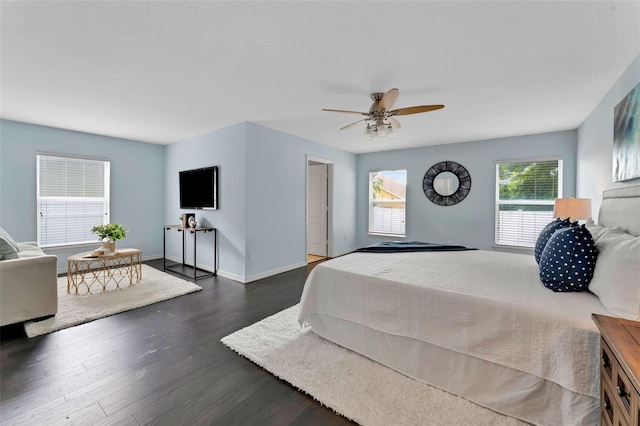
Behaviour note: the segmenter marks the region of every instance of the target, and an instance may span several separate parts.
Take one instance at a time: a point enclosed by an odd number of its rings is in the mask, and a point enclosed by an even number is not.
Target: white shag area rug
[[[33,337],[92,321],[101,318],[202,290],[200,286],[142,264],[142,281],[132,286],[110,292],[83,296],[67,294],[67,276],[58,278],[58,311],[55,316],[41,321],[25,323],[24,327],[28,337]]]
[[[502,415],[464,399],[413,379],[320,337],[307,328],[301,329],[297,321],[299,307],[296,305],[223,338],[222,343],[281,379],[289,383],[341,415],[362,425],[397,425],[439,426],[444,425],[527,425],[517,419]]]

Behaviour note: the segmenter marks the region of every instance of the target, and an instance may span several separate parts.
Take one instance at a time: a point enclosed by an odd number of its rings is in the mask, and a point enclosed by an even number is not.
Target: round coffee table
[[[67,286],[67,293],[75,295],[86,295],[111,292],[126,287],[133,286],[142,280],[141,249],[118,249],[118,250],[107,255],[91,257],[91,252],[78,254],[68,257]]]

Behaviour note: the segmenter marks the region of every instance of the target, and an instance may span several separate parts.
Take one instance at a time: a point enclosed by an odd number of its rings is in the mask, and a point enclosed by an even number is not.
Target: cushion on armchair
[[[17,245],[15,241],[11,237],[1,226],[0,229],[0,260],[13,259],[17,259],[19,250]]]
[[[53,255],[48,255],[34,242],[16,242],[0,227],[0,326],[7,325],[56,314],[58,306],[57,281],[57,257]]]

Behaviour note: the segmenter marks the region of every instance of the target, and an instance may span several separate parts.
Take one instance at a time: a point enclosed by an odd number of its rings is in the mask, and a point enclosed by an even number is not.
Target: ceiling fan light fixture
[[[390,124],[385,127],[387,127],[387,131],[386,138],[392,138],[395,136],[395,132],[391,125]]]
[[[368,112],[362,112],[346,110],[328,109],[323,109],[324,111],[348,113],[361,115],[367,117],[347,125],[340,128],[341,131],[355,126],[361,123],[366,123],[367,125],[364,133],[364,137],[369,140],[376,140],[394,137],[395,129],[402,127],[395,116],[408,115],[433,111],[444,108],[444,105],[425,105],[408,107],[396,109],[391,109],[399,93],[398,88],[394,88],[385,93],[377,92],[372,94],[371,98],[374,102]]]
[[[372,127],[371,124],[367,124],[367,126],[364,133],[364,137],[369,140],[374,139],[377,137],[377,133],[375,127]]]
[[[379,137],[384,138],[391,138],[395,136],[395,131],[392,122],[385,118],[380,118],[377,124],[377,132]]]
[[[394,130],[390,124],[383,124],[368,123],[365,129],[364,134],[365,139],[370,140],[378,140],[391,138],[395,136]]]

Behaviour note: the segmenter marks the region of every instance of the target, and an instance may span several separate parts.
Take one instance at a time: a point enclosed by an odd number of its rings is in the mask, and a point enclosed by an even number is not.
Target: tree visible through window
[[[98,240],[91,232],[91,228],[97,225],[109,223],[109,184],[110,162],[105,160],[37,154],[37,239],[40,246],[47,247],[89,243]]]
[[[396,170],[394,171],[383,171],[373,172],[369,174],[369,234],[400,236],[404,237],[406,234],[405,216],[406,196],[406,170]]]
[[[534,247],[538,234],[553,218],[554,199],[562,197],[562,160],[496,162],[496,221],[495,244],[522,247]]]

